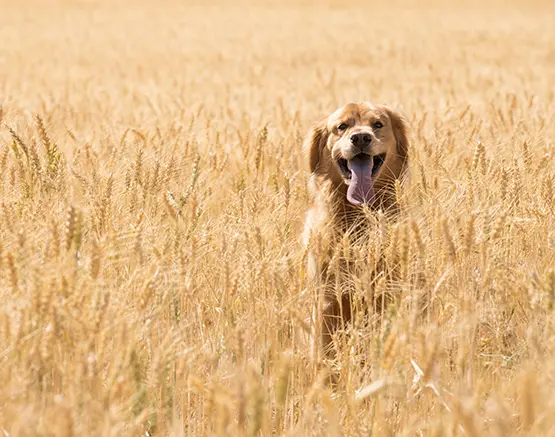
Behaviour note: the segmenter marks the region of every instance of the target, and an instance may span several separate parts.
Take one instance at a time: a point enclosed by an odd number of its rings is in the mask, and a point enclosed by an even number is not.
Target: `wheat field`
[[[361,1],[201,1],[0,0],[0,436],[555,436],[555,44],[555,22],[550,1],[451,2],[436,0],[368,3]],[[411,125],[411,180],[397,196],[403,212],[398,222],[379,222],[367,248],[349,254],[371,269],[373,249],[380,248],[400,269],[395,281],[375,283],[397,299],[379,319],[363,311],[337,336],[339,384],[334,389],[325,384],[326,366],[312,360],[307,345],[294,334],[311,329],[305,315],[313,297],[305,272],[306,252],[300,240],[305,214],[312,201],[301,143],[310,125],[348,101],[386,103],[405,114]],[[356,300],[372,288],[364,274],[357,278]]]

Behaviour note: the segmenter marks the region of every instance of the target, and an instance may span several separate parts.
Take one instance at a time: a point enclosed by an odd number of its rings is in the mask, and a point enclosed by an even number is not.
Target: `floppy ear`
[[[396,140],[397,146],[397,151],[400,157],[405,161],[407,160],[408,156],[409,141],[408,140],[408,124],[405,118],[400,114],[388,107],[384,107],[391,121],[392,125],[392,129]]]
[[[327,117],[322,120],[311,128],[303,144],[303,148],[308,158],[310,171],[313,173],[319,173],[323,170],[320,167],[321,152],[326,143],[329,133],[327,129]]]

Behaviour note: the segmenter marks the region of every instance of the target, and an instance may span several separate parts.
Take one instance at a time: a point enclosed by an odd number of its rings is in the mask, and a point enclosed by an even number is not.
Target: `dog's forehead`
[[[361,103],[350,103],[337,110],[331,115],[330,119],[335,120],[354,119],[358,120],[362,120],[376,118],[380,117],[381,113],[380,109],[374,105],[368,102],[363,102]]]

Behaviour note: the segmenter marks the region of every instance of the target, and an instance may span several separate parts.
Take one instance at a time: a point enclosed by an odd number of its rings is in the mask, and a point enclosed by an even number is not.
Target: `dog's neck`
[[[399,206],[395,198],[395,193],[394,182],[387,184],[382,183],[376,187],[376,201],[368,207],[364,207],[351,204],[347,199],[347,186],[343,185],[338,187],[333,186],[329,181],[315,179],[314,182],[316,186],[316,206],[326,210],[326,216],[331,218],[330,223],[333,227],[333,231],[339,234],[364,229],[368,221],[368,215],[382,211],[386,217],[391,218],[396,217],[399,212]]]

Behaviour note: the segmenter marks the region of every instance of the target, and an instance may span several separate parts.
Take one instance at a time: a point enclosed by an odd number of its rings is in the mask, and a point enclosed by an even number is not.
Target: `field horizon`
[[[0,436],[551,436],[555,428],[555,161],[555,22],[549,1],[471,2],[456,5],[438,0],[381,2],[226,2],[29,0],[24,2],[0,1],[0,343]],[[410,125],[410,181],[397,198],[404,212],[396,223],[387,223],[372,214],[367,246],[343,249],[363,267],[354,281],[357,302],[370,291],[369,274],[379,252],[400,269],[396,281],[376,283],[377,291],[394,294],[397,302],[380,318],[364,309],[337,339],[339,384],[335,391],[324,384],[326,369],[311,360],[310,349],[294,334],[311,330],[305,317],[315,296],[306,278],[306,252],[301,243],[304,217],[312,202],[302,142],[311,125],[351,100],[386,104],[404,114]],[[416,311],[426,301],[427,313]]]

